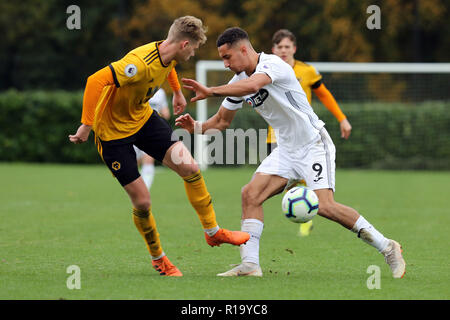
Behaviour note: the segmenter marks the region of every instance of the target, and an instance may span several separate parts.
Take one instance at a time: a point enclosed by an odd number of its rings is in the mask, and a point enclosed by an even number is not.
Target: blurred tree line
[[[73,90],[82,89],[88,76],[107,64],[120,58],[129,50],[151,41],[164,39],[171,23],[177,16],[192,15],[201,18],[208,27],[208,42],[201,48],[193,61],[179,66],[179,72],[184,76],[193,76],[195,61],[202,59],[218,59],[215,43],[218,35],[227,27],[239,26],[247,30],[257,51],[270,52],[272,33],[281,28],[290,29],[298,38],[297,59],[309,61],[384,62],[445,62],[449,60],[450,44],[450,25],[447,20],[449,7],[449,0],[305,0],[301,1],[287,0],[103,0],[99,2],[84,0],[23,0],[19,2],[9,1],[0,1],[0,91],[10,88],[25,89],[58,89]],[[69,30],[66,26],[66,21],[70,15],[65,11],[69,5],[78,5],[81,10],[81,30]],[[366,21],[370,14],[366,12],[368,5],[378,5],[381,10],[381,30],[369,30],[366,26]]]

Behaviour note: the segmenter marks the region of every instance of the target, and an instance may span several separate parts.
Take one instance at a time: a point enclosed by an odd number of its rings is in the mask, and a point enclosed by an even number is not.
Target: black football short
[[[148,120],[138,132],[128,137],[121,139],[107,141],[103,141],[97,137],[95,140],[99,152],[104,162],[118,180],[123,187],[140,177],[137,162],[136,153],[132,145],[134,145],[158,161],[162,162],[167,151],[172,145],[178,141],[176,137],[172,137],[173,130],[165,120],[159,116],[157,112],[153,112],[151,116]]]
[[[277,147],[277,143],[275,142],[273,143],[267,143],[267,155],[270,155],[273,150]]]

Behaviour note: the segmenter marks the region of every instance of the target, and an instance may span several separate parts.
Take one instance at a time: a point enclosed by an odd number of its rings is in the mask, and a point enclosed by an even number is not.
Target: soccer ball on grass
[[[303,223],[307,222],[313,218],[317,214],[319,206],[317,194],[312,190],[302,186],[298,186],[291,189],[285,194],[282,200],[282,211],[285,216],[291,221],[297,223]]]

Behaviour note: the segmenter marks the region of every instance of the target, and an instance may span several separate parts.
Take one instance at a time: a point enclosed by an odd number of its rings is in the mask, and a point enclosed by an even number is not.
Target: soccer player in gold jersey
[[[144,239],[152,259],[152,265],[161,275],[172,276],[182,276],[180,270],[169,261],[162,248],[151,208],[150,194],[138,170],[133,144],[174,171],[183,178],[187,197],[198,215],[204,229],[207,243],[212,246],[218,246],[223,243],[238,245],[245,243],[250,237],[248,233],[223,229],[218,227],[211,198],[197,164],[184,144],[172,137],[172,128],[151,108],[147,102],[163,83],[167,79],[173,91],[173,104],[174,114],[179,114],[185,110],[186,101],[182,93],[174,67],[178,63],[188,60],[206,40],[206,30],[200,19],[186,15],[175,20],[169,30],[167,39],[146,44],[131,51],[120,60],[112,63],[92,75],[88,79],[84,93],[81,125],[75,134],[69,136],[70,141],[77,144],[87,141],[90,131],[94,131],[96,144],[101,158],[128,194],[133,206],[133,221]]]
[[[345,139],[349,138],[352,128],[344,113],[342,112],[333,96],[323,83],[321,75],[314,67],[294,58],[297,48],[296,37],[292,32],[286,29],[281,29],[274,33],[272,40],[272,53],[277,55],[290,65],[294,70],[296,77],[305,93],[311,106],[312,90],[326,108],[333,114],[340,124],[341,137]],[[313,226],[313,222],[311,219],[309,222],[300,224],[299,233],[300,236],[309,236]],[[267,141],[269,154],[276,145],[276,138],[273,129],[269,126]],[[290,183],[289,187],[293,187],[295,183]],[[305,184],[303,179],[299,184]]]

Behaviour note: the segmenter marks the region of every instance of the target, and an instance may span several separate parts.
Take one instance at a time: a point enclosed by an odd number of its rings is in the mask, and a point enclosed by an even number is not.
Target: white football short
[[[133,147],[136,153],[136,159],[139,160],[143,157],[146,153],[141,150],[135,146],[133,144]]]
[[[336,150],[331,138],[325,128],[322,128],[318,139],[305,147],[297,150],[287,150],[280,146],[276,147],[269,156],[265,158],[255,172],[281,176],[288,179],[304,179],[307,186],[313,190],[322,189],[331,189],[335,192],[335,156]]]

